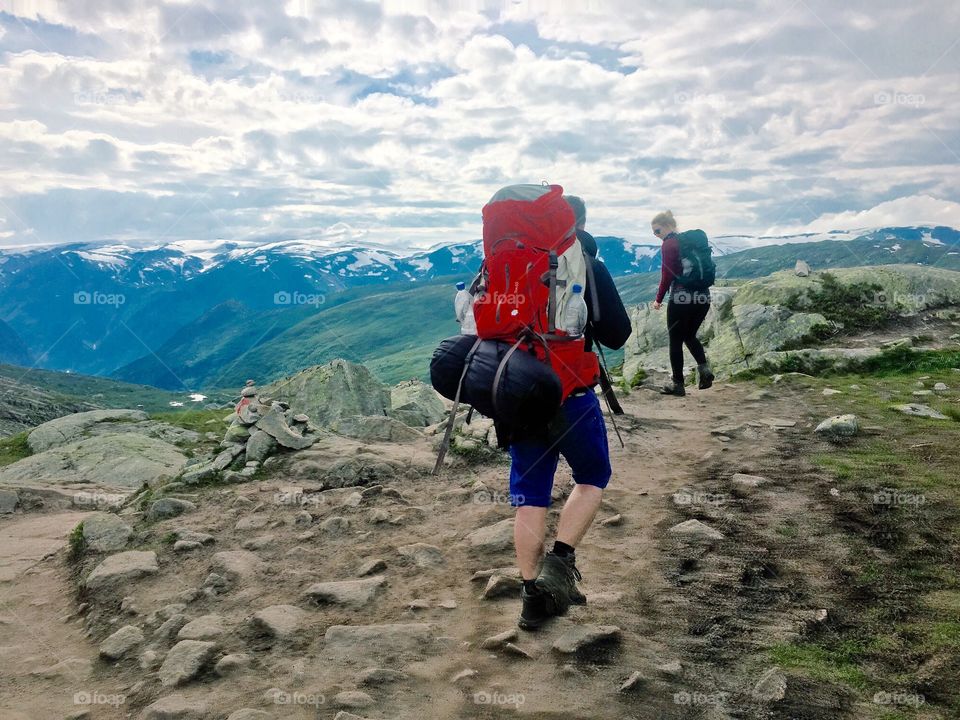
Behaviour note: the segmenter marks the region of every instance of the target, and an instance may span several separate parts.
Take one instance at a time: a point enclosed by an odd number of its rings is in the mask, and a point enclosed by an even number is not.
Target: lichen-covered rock
[[[399,383],[391,389],[391,399],[390,416],[409,426],[420,427],[426,427],[438,422],[445,417],[445,406],[439,394],[430,386],[419,380],[412,380]]]
[[[116,514],[99,512],[86,517],[81,525],[86,548],[95,552],[117,552],[125,547],[132,533],[132,529]]]
[[[367,442],[379,441],[402,442],[415,440],[423,436],[422,434],[398,419],[381,415],[379,416],[352,416],[336,419],[330,425],[330,429],[341,435],[358,439]]]
[[[149,419],[144,411],[129,409],[104,409],[72,414],[51,420],[36,427],[27,435],[27,442],[32,452],[36,454],[57,446],[63,445],[82,438],[92,426],[98,423],[122,421],[141,421]]]
[[[341,359],[337,359],[325,365],[311,367],[271,385],[262,388],[261,394],[274,399],[284,401],[299,412],[306,413],[317,426],[325,426],[339,418],[358,415],[385,415],[390,407],[390,388],[374,377],[366,367]]]

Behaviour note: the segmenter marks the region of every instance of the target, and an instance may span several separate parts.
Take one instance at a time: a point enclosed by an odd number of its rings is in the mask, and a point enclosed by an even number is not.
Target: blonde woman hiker
[[[671,211],[667,210],[656,215],[651,222],[654,235],[662,241],[661,256],[661,279],[653,307],[658,311],[668,290],[667,319],[672,380],[661,389],[662,394],[684,396],[683,345],[687,347],[697,363],[699,389],[711,388],[714,377],[697,334],[709,310],[711,301],[709,288],[715,281],[715,266],[710,256],[710,247],[706,234],[701,230],[691,230],[678,234],[676,221]]]

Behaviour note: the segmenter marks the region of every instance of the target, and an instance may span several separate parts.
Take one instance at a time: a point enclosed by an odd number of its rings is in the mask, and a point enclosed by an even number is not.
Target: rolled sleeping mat
[[[521,348],[511,354],[500,375],[495,405],[493,385],[499,367],[513,343],[484,339],[477,348],[465,376],[460,399],[476,408],[478,412],[511,429],[542,429],[554,418],[561,404],[562,391],[560,379],[550,366],[528,351]],[[435,352],[431,364],[431,380],[434,387],[441,395],[449,399],[454,398],[467,355],[476,340],[476,336],[456,336],[444,340]]]

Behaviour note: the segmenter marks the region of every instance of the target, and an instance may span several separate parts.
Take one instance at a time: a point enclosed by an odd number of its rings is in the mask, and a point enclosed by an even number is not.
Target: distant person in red
[[[698,364],[699,389],[708,389],[712,384],[714,376],[707,362],[703,346],[697,337],[697,333],[709,310],[711,300],[709,289],[692,291],[684,287],[678,280],[685,273],[677,231],[677,224],[670,210],[656,214],[651,223],[654,235],[662,240],[661,257],[662,264],[661,279],[653,307],[658,311],[668,290],[670,295],[667,307],[667,321],[669,336],[669,353],[673,380],[662,388],[662,394],[685,396],[683,365],[683,348],[685,344]]]

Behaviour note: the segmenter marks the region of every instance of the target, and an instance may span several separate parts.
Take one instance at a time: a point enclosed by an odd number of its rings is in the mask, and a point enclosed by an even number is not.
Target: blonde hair
[[[651,226],[662,226],[660,227],[676,230],[677,224],[675,219],[671,210],[666,210],[655,215],[651,222]]]

